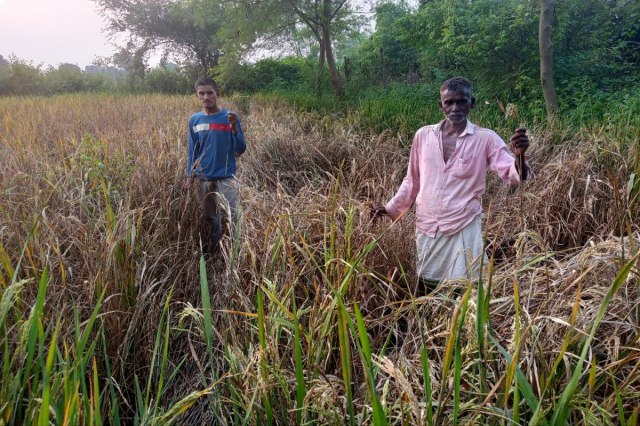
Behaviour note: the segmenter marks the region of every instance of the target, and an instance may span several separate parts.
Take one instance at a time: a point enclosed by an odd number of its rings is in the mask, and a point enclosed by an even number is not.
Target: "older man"
[[[449,278],[467,278],[477,281],[479,275],[478,260],[483,254],[481,195],[485,192],[487,170],[493,171],[504,181],[510,184],[517,184],[529,174],[528,166],[515,159],[522,158],[529,145],[525,129],[518,129],[510,139],[514,157],[503,140],[494,131],[472,124],[467,117],[476,104],[470,80],[457,77],[446,81],[441,85],[439,106],[445,117],[442,122],[420,128],[415,135],[410,155],[407,174],[394,197],[384,206],[377,206],[372,209],[373,216],[388,215],[394,220],[416,203],[417,272],[420,283],[432,289],[440,282]]]

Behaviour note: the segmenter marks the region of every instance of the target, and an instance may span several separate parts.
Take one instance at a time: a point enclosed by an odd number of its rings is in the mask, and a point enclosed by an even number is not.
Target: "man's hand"
[[[529,140],[525,128],[518,128],[515,133],[511,136],[510,140],[514,153],[516,157],[516,161],[515,165],[520,177],[520,181],[526,180],[529,174],[528,167],[525,162],[525,153],[529,146]]]
[[[238,133],[237,126],[238,120],[237,116],[233,113],[230,112],[227,116],[228,119],[233,133],[236,134]]]
[[[370,209],[370,213],[372,220],[376,221],[379,217],[388,215],[388,211],[387,213],[385,206],[374,206]]]
[[[510,141],[515,155],[518,156],[525,153],[529,146],[529,140],[525,128],[518,128],[515,133],[511,136]]]

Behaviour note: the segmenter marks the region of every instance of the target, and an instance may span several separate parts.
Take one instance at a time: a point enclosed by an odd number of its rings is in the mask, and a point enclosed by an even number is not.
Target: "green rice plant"
[[[109,398],[109,413],[108,418],[115,424],[120,424],[121,422],[120,414],[119,399],[115,389],[113,375],[111,369],[111,365],[109,357],[105,357],[105,372],[108,380]],[[103,344],[102,348],[104,353],[107,353],[106,338],[104,333],[104,329],[105,328],[101,327],[100,332],[100,337]]]
[[[181,362],[176,366],[171,374],[167,373],[169,342],[170,338],[170,303],[172,292],[171,290],[165,300],[162,313],[155,336],[153,350],[151,357],[150,372],[148,375],[144,395],[136,375],[136,391],[137,411],[135,421],[142,425],[147,424],[157,415],[161,412],[160,402],[167,386],[180,370]]]
[[[425,400],[425,419],[428,426],[433,426],[433,411],[432,388],[430,373],[430,362],[428,357],[427,350],[424,340],[424,337],[422,336],[421,358],[421,362],[424,386]]]
[[[262,291],[259,289],[257,293],[257,305],[258,309],[257,313],[259,342],[262,353],[261,362],[260,360],[263,385],[266,388],[269,382],[268,373],[268,367],[266,361],[267,346],[266,343],[265,318],[263,295]],[[273,420],[273,412],[269,392],[265,389],[263,392],[263,400],[264,408],[267,418],[267,424],[272,424]]]
[[[294,352],[296,380],[296,424],[302,425],[304,421],[304,402],[306,394],[306,390],[302,356],[302,346],[300,328],[298,313],[295,297],[295,292],[292,292],[291,300],[293,309],[294,339]]]
[[[488,390],[487,381],[487,372],[485,360],[485,352],[486,332],[489,325],[489,309],[495,252],[491,257],[488,274],[489,278],[487,291],[485,292],[483,275],[480,273],[477,285],[476,306],[476,320],[475,324],[477,339],[479,364],[478,365],[480,377],[480,390],[482,394],[486,394]],[[483,272],[484,266],[485,256],[481,256],[480,261],[479,270]],[[488,241],[488,237],[485,230],[483,241]],[[483,253],[486,252],[486,247],[483,247]],[[490,210],[488,214],[490,217]]]
[[[345,390],[347,409],[349,418],[348,421],[351,426],[355,425],[355,414],[353,402],[352,388],[351,361],[351,354],[347,322],[345,310],[339,308],[338,313],[338,335],[341,369],[343,382]]]
[[[513,295],[515,310],[514,322],[515,327],[514,342],[514,352],[508,368],[505,383],[505,389],[503,401],[505,412],[508,410],[508,405],[510,398],[511,390],[513,390],[513,424],[520,424],[520,397],[518,380],[515,372],[520,360],[521,331],[520,318],[520,301],[518,283],[514,278],[513,290],[514,289]],[[515,376],[515,383],[512,388],[512,383]]]
[[[360,344],[358,348],[360,353],[361,358],[365,368],[365,374],[368,388],[369,396],[371,400],[373,413],[373,424],[378,425],[386,425],[387,423],[386,415],[378,397],[375,385],[375,375],[373,365],[372,354],[366,327],[361,313],[356,302],[353,306],[357,327]]]
[[[27,320],[18,323],[9,329],[5,326],[10,312],[16,308],[15,301],[11,300],[27,282],[17,282],[12,285],[13,289],[4,293],[2,299],[2,333],[3,347],[2,353],[3,375],[3,382],[0,393],[4,401],[13,401],[12,405],[5,404],[2,411],[3,420],[9,423],[24,419],[31,419],[39,424],[47,424],[53,415],[52,421],[59,423],[77,422],[83,419],[90,419],[92,424],[101,424],[102,420],[99,384],[96,379],[97,367],[94,354],[97,341],[93,327],[101,308],[101,297],[91,315],[85,322],[82,331],[76,312],[74,316],[75,324],[74,345],[70,348],[65,341],[61,341],[61,333],[66,324],[61,314],[54,326],[44,327],[44,305],[49,277],[48,270],[44,269],[41,277],[35,303]],[[9,342],[13,338],[7,333],[18,329],[18,346],[10,350]],[[23,382],[24,376],[32,379]],[[17,312],[12,317],[20,317]],[[87,382],[89,376],[93,381]]]
[[[215,370],[214,356],[213,351],[213,337],[212,312],[206,268],[205,258],[202,254],[199,261],[200,281],[200,288],[202,300],[203,319],[204,329],[204,334],[207,352],[209,359],[211,370],[211,374],[214,374]]]
[[[99,379],[97,366],[95,356],[93,359],[93,367],[92,371],[93,373],[91,385],[92,390],[91,395],[91,409],[89,419],[90,424],[98,426],[102,426],[103,422],[101,414],[101,404]]]
[[[457,424],[460,407],[460,391],[461,381],[462,359],[462,332],[468,306],[468,302],[471,294],[472,284],[470,284],[462,298],[459,305],[461,311],[458,319],[456,336],[455,338],[454,361],[454,389],[453,412],[453,417],[452,421],[453,425]]]
[[[37,423],[40,425],[46,425],[49,423],[51,396],[51,377],[53,372],[55,353],[57,348],[56,346],[59,332],[60,332],[61,321],[59,318],[58,320],[53,333],[46,358],[45,367],[42,372],[42,378],[41,387],[42,391],[41,398],[41,404]]]
[[[434,420],[435,423],[442,422],[444,417],[445,399],[449,397],[448,386],[448,379],[453,361],[454,380],[453,422],[456,423],[459,410],[459,394],[461,363],[462,363],[461,352],[461,340],[458,340],[458,336],[461,331],[467,309],[467,305],[471,290],[471,286],[469,286],[462,299],[456,307],[451,320],[451,328],[447,338],[441,372],[441,380],[437,411]]]

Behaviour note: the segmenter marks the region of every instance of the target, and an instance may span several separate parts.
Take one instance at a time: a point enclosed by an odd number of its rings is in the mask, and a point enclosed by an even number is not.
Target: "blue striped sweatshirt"
[[[192,115],[189,120],[189,142],[186,175],[190,177],[193,173],[198,179],[213,180],[227,178],[236,175],[236,156],[245,152],[246,146],[239,118],[237,124],[238,134],[233,134],[228,118],[229,110],[223,109],[217,113],[208,115],[201,111]]]

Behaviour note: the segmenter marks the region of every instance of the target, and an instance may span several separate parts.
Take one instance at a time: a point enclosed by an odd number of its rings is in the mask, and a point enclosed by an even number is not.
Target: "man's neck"
[[[221,109],[217,106],[210,108],[204,108],[203,111],[205,114],[210,115],[215,114],[221,111]]]
[[[460,123],[452,123],[446,120],[445,121],[442,128],[442,129],[445,133],[450,134],[455,134],[459,136],[459,135],[463,133],[467,126],[467,120],[464,121]]]

